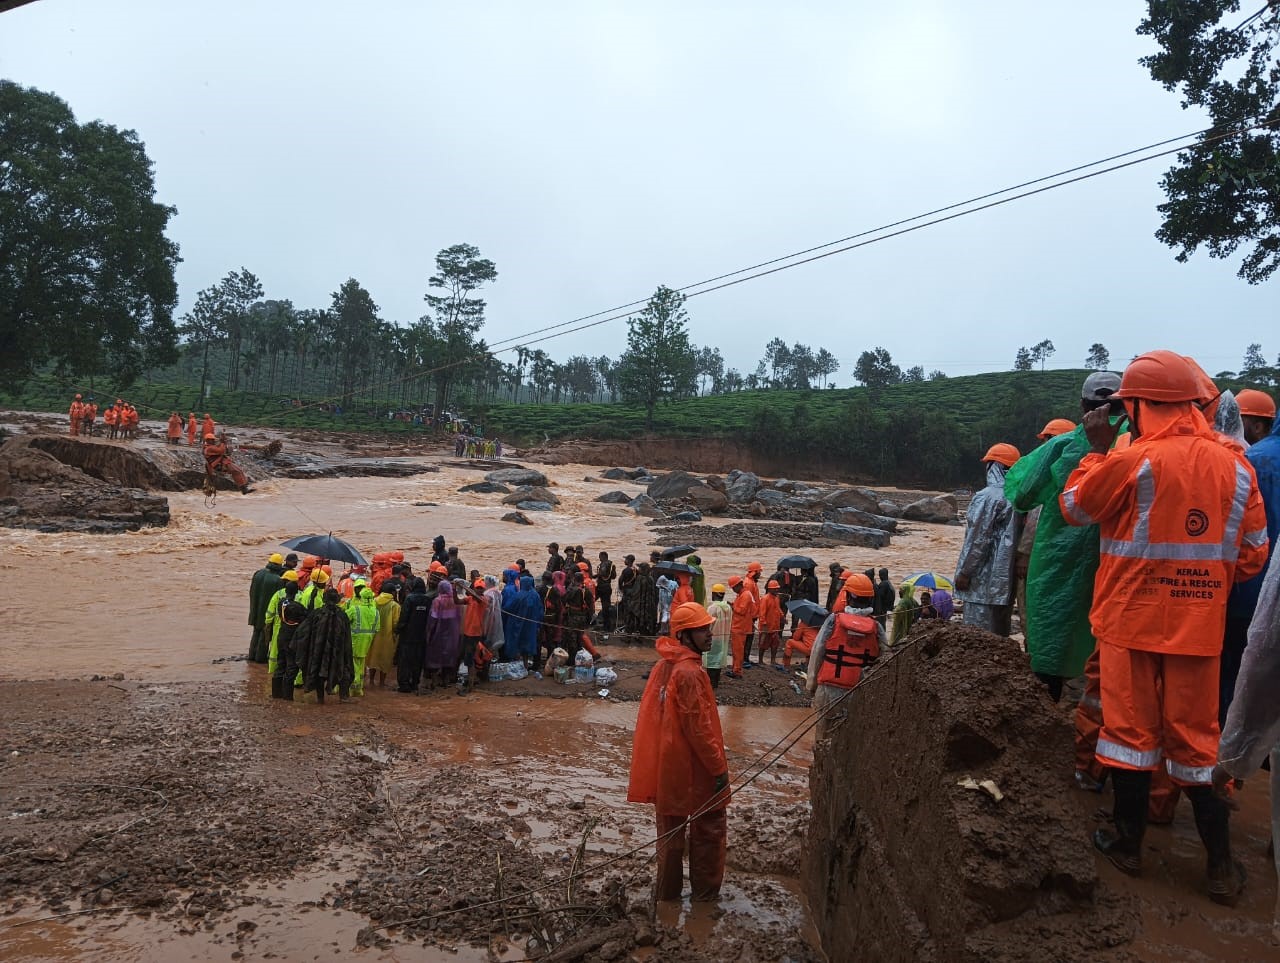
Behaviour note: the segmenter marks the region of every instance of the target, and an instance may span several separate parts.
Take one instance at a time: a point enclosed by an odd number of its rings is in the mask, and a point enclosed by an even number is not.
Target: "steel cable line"
[[[731,279],[692,291],[698,284],[686,286],[682,291],[689,291],[685,298],[696,297],[810,263],[939,224],[1077,183],[1196,147],[1206,147],[1234,136],[1262,128],[1275,126],[1273,121],[1263,121],[1251,125],[1222,132],[1192,144],[1187,144],[1139,157],[1063,180],[1054,180],[1062,174],[1052,175],[1026,182],[1025,185],[1040,184],[1044,185],[1004,197],[998,196],[1020,188],[1011,188],[986,194],[972,200],[936,209],[940,212],[953,211],[940,217],[934,216],[927,220],[920,220],[931,215],[918,215],[849,236],[848,240],[861,239],[854,243],[828,250],[822,249],[843,242],[835,241],[766,262],[760,265],[776,265],[750,273],[754,269],[747,268],[719,277]],[[529,332],[535,334],[547,331],[555,332],[531,339],[526,336],[495,342],[495,346],[512,340],[520,343],[490,351],[494,354],[508,352],[629,317],[637,313],[637,308],[616,313],[598,312],[596,318],[586,323],[566,322]],[[376,384],[363,385],[357,392],[380,387],[390,387],[412,379],[428,377],[432,374],[469,363],[482,355],[472,356]],[[1212,127],[1193,134],[1167,139],[1150,146],[1162,146],[1212,131]],[[336,395],[289,410],[294,412],[323,405],[341,396]],[[1116,159],[1143,152],[1148,147],[1112,156]],[[1069,168],[1067,172],[1083,170],[1106,161]],[[978,206],[968,206],[978,199],[1000,197]],[[796,260],[802,254],[814,251],[823,252]],[[709,279],[700,285],[712,284],[716,279]],[[273,419],[270,414],[261,421],[269,422]],[[1054,183],[1043,184],[1046,179]],[[898,225],[899,230],[889,230]],[[635,305],[645,302],[631,302]],[[282,411],[277,417],[287,413]]]

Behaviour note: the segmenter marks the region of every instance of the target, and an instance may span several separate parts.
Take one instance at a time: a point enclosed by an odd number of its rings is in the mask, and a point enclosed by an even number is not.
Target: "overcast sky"
[[[491,342],[648,296],[659,283],[680,286],[1054,171],[1198,129],[1204,120],[1153,82],[1136,60],[1152,46],[1134,33],[1146,3],[1130,0],[1037,4],[1019,0],[852,2],[417,2],[40,0],[0,15],[0,76],[61,95],[82,121],[97,118],[138,132],[156,166],[158,198],[178,209],[169,231],[181,248],[180,311],[229,270],[248,266],[273,297],[322,308],[345,278],[357,277],[392,322],[416,320],[437,250],[468,241],[497,263],[484,336]],[[1154,346],[1194,353],[1211,372],[1238,367],[1247,343],[1260,340],[1269,361],[1280,352],[1280,281],[1253,288],[1235,277],[1236,265],[1199,255],[1183,266],[1154,237],[1164,161],[1156,161],[688,301],[693,340],[719,346],[729,364],[749,372],[773,335],[832,350],[844,363],[836,382],[847,386],[859,351],[883,344],[898,363],[963,374],[1011,367],[1017,346],[1052,338],[1055,366],[1081,366],[1090,343],[1104,342],[1116,364]],[[626,323],[619,321],[542,344],[554,357],[621,353]]]

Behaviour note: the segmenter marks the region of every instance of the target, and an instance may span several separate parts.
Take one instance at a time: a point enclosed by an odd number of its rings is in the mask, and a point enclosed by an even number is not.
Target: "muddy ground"
[[[316,958],[516,960],[568,939],[606,937],[573,959],[820,959],[797,875],[807,820],[811,735],[746,789],[731,808],[728,882],[720,907],[668,906],[651,919],[646,905],[649,849],[590,872],[571,893],[566,876],[576,863],[594,867],[651,839],[652,812],[624,802],[634,705],[653,654],[616,636],[601,645],[620,673],[608,696],[545,679],[496,684],[465,698],[448,691],[416,698],[376,689],[351,705],[271,702],[261,667],[244,664],[248,578],[285,537],[333,530],[367,552],[399,548],[421,563],[436,533],[457,544],[467,566],[494,573],[521,556],[535,569],[550,540],[646,558],[658,532],[623,508],[597,503],[599,468],[573,463],[545,468],[561,504],[524,527],[501,524],[501,494],[459,493],[492,466],[455,463],[450,450],[411,448],[400,441],[250,430],[238,439],[252,445],[280,439],[322,459],[408,459],[426,471],[409,477],[265,478],[252,496],[222,492],[211,506],[198,491],[169,492],[169,526],[109,534],[0,530],[0,577],[31,590],[0,594],[0,623],[20,629],[5,638],[0,723],[0,959],[125,960]],[[1135,887],[1103,863],[1101,878],[1139,899],[1143,931],[1128,951],[1148,959],[1280,959],[1268,938],[1276,883],[1265,858],[1269,800],[1265,779],[1254,779],[1234,826],[1252,881],[1237,912],[1211,906],[1194,888],[1199,843],[1186,805],[1171,828],[1150,832],[1152,878]],[[719,695],[732,772],[737,773],[807,717],[786,675],[764,668],[721,683]],[[821,548],[810,551],[820,566],[888,567],[895,577],[920,570],[952,571],[963,527],[915,524],[886,549]],[[790,553],[789,543],[751,547],[700,550],[711,582]],[[1108,797],[1075,793],[1065,772],[1061,792],[1078,811],[1081,858],[1094,859],[1087,837]],[[509,914],[471,907],[498,894],[498,856]],[[623,481],[610,486],[638,495],[644,488]],[[887,716],[871,726],[913,726]],[[164,447],[154,435],[138,446]]]
[[[670,907],[655,917],[649,907],[651,812],[624,802],[634,706],[442,694],[417,698],[376,691],[351,704],[280,703],[262,697],[266,674],[254,665],[243,683],[44,682],[0,684],[7,707],[0,734],[0,958],[148,959],[309,958],[316,953],[394,960],[407,942],[431,948],[418,959],[520,959],[572,941],[608,935],[586,951],[586,959],[742,960],[819,960],[796,881],[808,803],[803,775],[810,757],[808,740],[738,796],[731,807],[729,881],[719,908]],[[767,723],[754,711],[726,709],[725,726],[731,766],[737,772],[773,741],[773,726],[794,725],[804,713],[779,709]],[[501,896],[512,898],[500,908],[472,908]]]

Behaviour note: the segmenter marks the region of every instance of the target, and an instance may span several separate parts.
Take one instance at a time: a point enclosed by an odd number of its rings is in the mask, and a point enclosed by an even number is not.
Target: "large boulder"
[[[787,503],[789,496],[783,492],[769,488],[761,488],[755,494],[753,500],[761,502],[767,505],[783,505]]]
[[[601,495],[594,499],[597,502],[608,504],[627,504],[632,500],[632,496],[619,490],[614,490]]]
[[[560,498],[545,487],[537,486],[520,486],[502,499],[502,504],[519,504],[526,501],[537,501],[556,505],[560,504]]]
[[[862,488],[840,488],[826,495],[823,501],[832,508],[854,508],[864,512],[877,513],[879,509],[879,503],[877,497],[872,493]]]
[[[735,470],[728,474],[725,480],[725,490],[732,504],[748,505],[754,500],[756,493],[761,489],[761,481],[754,473]]]
[[[546,501],[536,500],[525,500],[517,503],[516,507],[523,511],[552,511],[554,506]]]
[[[821,537],[834,540],[844,545],[873,548],[882,548],[888,546],[890,542],[889,534],[878,529],[828,522],[823,524],[820,530]]]
[[[891,533],[897,531],[898,524],[897,519],[849,508],[837,510],[837,521],[841,524],[874,528]]]
[[[719,513],[726,511],[729,506],[729,501],[726,493],[717,490],[705,484],[699,484],[689,490],[686,497],[700,512]]]
[[[628,506],[636,515],[655,518],[665,518],[666,514],[648,494],[641,494],[628,503]]]
[[[523,485],[544,487],[548,485],[548,478],[542,473],[533,469],[523,468],[504,468],[487,473],[484,477],[485,481],[502,483],[512,485]]]
[[[660,477],[649,485],[646,492],[651,498],[658,501],[677,500],[685,497],[689,490],[696,486],[706,487],[702,482],[686,472],[677,470]]]
[[[708,486],[718,491],[723,492],[727,491],[724,479],[715,474],[706,476],[705,482]]]
[[[532,521],[520,511],[514,511],[506,514],[500,519],[503,521],[523,525],[533,525]]]
[[[459,488],[459,492],[464,493],[491,494],[496,493],[507,494],[512,491],[508,486],[496,482],[484,481],[463,486]]]
[[[891,500],[880,500],[878,510],[880,515],[883,516],[897,519],[902,517],[903,513],[903,508]]]
[[[904,507],[902,514],[903,519],[943,524],[957,521],[957,501],[954,495],[946,494],[944,495],[926,497],[911,503]]]
[[[601,474],[604,479],[617,481],[630,480],[634,477],[630,470],[615,467],[603,471]]]

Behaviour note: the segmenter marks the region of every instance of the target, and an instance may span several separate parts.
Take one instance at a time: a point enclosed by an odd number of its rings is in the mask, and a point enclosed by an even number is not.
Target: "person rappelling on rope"
[[[216,490],[216,475],[220,473],[229,475],[242,494],[247,494],[251,492],[246,474],[228,457],[225,433],[221,438],[209,432],[204,434],[203,454],[205,461],[205,485],[206,491]]]

